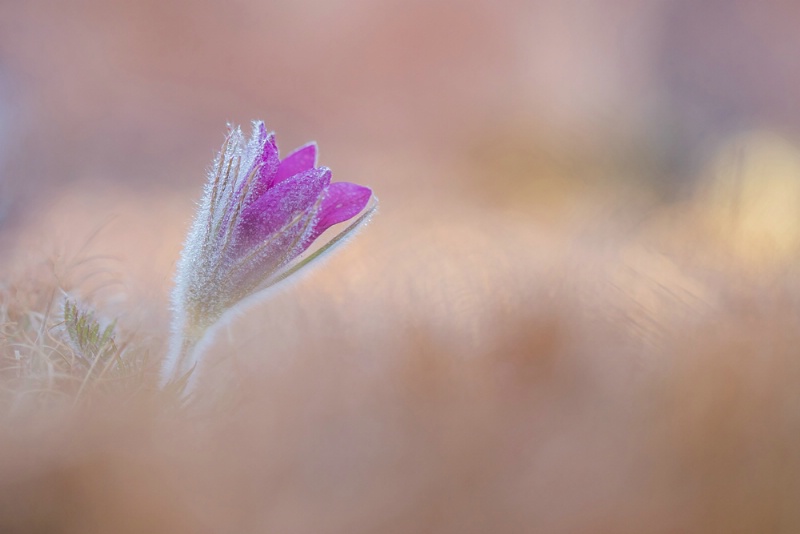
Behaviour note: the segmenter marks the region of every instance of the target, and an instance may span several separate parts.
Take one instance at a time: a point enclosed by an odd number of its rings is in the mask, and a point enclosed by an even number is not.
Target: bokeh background
[[[380,213],[362,235],[318,271],[246,313],[220,337],[215,355],[237,354],[234,374],[255,400],[231,419],[215,420],[201,431],[177,424],[166,430],[143,415],[129,425],[103,416],[8,442],[2,505],[15,532],[53,524],[65,531],[264,532],[793,532],[800,528],[800,439],[797,258],[800,242],[800,32],[800,4],[792,0],[513,0],[73,1],[0,0],[0,267],[6,279],[42,270],[149,338],[158,352],[169,330],[168,296],[174,265],[207,169],[229,123],[264,119],[285,152],[314,138],[335,179],[370,185],[381,200]],[[98,429],[89,439],[80,425]]]
[[[567,177],[595,183],[605,178],[653,183],[664,196],[685,194],[722,142],[740,133],[766,130],[780,135],[793,147],[800,117],[793,91],[798,75],[793,24],[798,14],[792,2],[646,1],[365,2],[312,0],[293,2],[186,3],[178,2],[3,2],[0,81],[2,120],[4,225],[36,216],[39,207],[77,185],[102,189],[113,184],[136,191],[166,191],[195,186],[227,122],[242,123],[261,117],[277,132],[285,150],[315,137],[324,149],[323,160],[345,179],[372,183],[382,192],[407,195],[385,208],[433,197],[446,205],[452,199],[527,213],[530,197]]]
[[[662,201],[691,197],[701,179],[721,174],[713,167],[720,151],[730,159],[743,150],[759,164],[781,168],[798,164],[795,146],[800,117],[794,91],[800,72],[794,50],[798,40],[793,30],[798,8],[790,1],[635,1],[371,2],[302,0],[295,2],[186,3],[182,2],[3,2],[0,26],[0,152],[3,229],[37,222],[55,204],[83,191],[145,198],[185,221],[191,197],[228,122],[244,124],[259,117],[277,132],[284,151],[313,138],[322,146],[322,160],[340,179],[369,184],[389,200],[383,208],[388,224],[437,219],[450,205],[544,219],[571,213],[579,192],[631,183]],[[151,236],[150,221],[162,232],[181,225],[149,217],[119,224]],[[100,206],[119,213],[112,202]],[[93,209],[92,220],[104,217]]]

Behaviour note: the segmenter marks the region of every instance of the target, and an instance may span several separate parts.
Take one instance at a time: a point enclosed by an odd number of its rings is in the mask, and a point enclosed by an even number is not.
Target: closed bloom
[[[354,218],[361,213],[373,197],[369,188],[346,182],[331,183],[331,170],[316,165],[317,147],[312,143],[302,146],[281,160],[274,134],[260,121],[253,123],[253,133],[248,142],[239,128],[232,128],[213,164],[197,216],[187,238],[177,271],[173,302],[175,321],[171,349],[162,371],[162,385],[188,376],[197,363],[196,346],[207,331],[225,312],[253,293],[281,281],[340,240],[368,219],[375,208],[375,202],[344,231],[310,257],[298,263],[298,258],[328,227]]]

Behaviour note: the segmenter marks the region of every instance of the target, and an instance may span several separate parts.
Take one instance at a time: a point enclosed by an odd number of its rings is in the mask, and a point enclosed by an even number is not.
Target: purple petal
[[[232,135],[239,133],[236,139],[237,148],[242,151],[239,155],[240,159],[237,164],[234,153],[228,163],[234,168],[241,166],[235,176],[235,190],[227,197],[225,210],[219,232],[219,237],[224,235],[230,219],[233,215],[243,195],[254,169],[258,166],[258,171],[251,184],[247,193],[247,205],[251,204],[262,195],[271,186],[275,172],[280,163],[279,154],[274,133],[267,131],[262,121],[253,122],[253,132],[248,142],[244,145],[239,128]]]
[[[293,176],[272,187],[243,210],[236,228],[236,255],[264,241],[275,234],[294,228],[291,221],[299,215],[314,209],[317,202],[330,183],[331,173],[329,169],[323,167],[311,169]],[[302,228],[295,228],[293,232],[302,234]]]
[[[252,122],[252,130],[253,128],[252,140],[258,142],[259,145],[263,144],[269,133],[263,121],[259,120]]]
[[[257,148],[261,153],[257,155],[254,159],[253,165],[262,165],[254,182],[251,194],[251,198],[256,199],[262,195],[275,183],[275,175],[280,165],[279,151],[276,141],[275,134],[270,132],[264,138],[263,145]],[[263,122],[260,127],[263,128]],[[252,171],[252,167],[248,173]]]
[[[310,237],[309,244],[327,229],[335,224],[349,220],[361,212],[370,200],[372,192],[369,188],[346,182],[337,182],[330,185],[322,202],[315,225]]]
[[[313,141],[297,149],[281,161],[272,184],[278,183],[290,177],[302,172],[310,169],[316,166],[317,146]]]

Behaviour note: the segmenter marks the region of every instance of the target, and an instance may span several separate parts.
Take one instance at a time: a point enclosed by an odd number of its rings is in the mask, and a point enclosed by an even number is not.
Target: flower
[[[370,188],[347,182],[331,183],[331,169],[316,166],[317,148],[315,143],[305,144],[281,160],[274,133],[268,132],[263,122],[255,121],[251,138],[246,141],[239,127],[231,128],[213,164],[198,212],[188,236],[178,265],[173,300],[175,319],[171,349],[162,370],[162,385],[187,377],[197,363],[196,345],[209,329],[226,312],[247,297],[286,278],[326,251],[366,221],[376,208],[376,202],[345,230],[310,257],[300,262],[294,262],[328,227],[351,219],[363,211],[374,197]]]

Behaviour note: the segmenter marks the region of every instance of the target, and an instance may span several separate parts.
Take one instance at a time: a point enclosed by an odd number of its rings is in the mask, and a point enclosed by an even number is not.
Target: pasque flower
[[[274,133],[268,132],[263,122],[253,122],[253,134],[247,141],[239,127],[231,128],[220,151],[213,164],[199,209],[179,260],[172,300],[175,317],[172,342],[162,370],[162,386],[172,382],[192,383],[187,379],[199,361],[197,345],[223,314],[254,293],[281,281],[342,240],[369,218],[376,206],[370,188],[346,182],[331,183],[331,170],[316,165],[317,147],[312,143],[302,146],[281,160]],[[350,226],[310,256],[301,260],[300,256],[329,227],[360,215]]]

